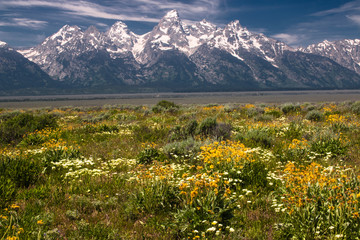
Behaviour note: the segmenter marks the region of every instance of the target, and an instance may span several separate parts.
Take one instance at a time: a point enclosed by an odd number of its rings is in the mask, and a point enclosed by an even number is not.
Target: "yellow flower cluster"
[[[249,109],[257,107],[256,106],[252,104],[246,104],[244,107],[245,109]]]
[[[289,144],[288,149],[295,149],[293,150],[300,149],[305,149],[309,147],[308,141],[305,139],[300,140],[296,139],[293,139],[291,143]]]
[[[265,113],[268,113],[274,111],[279,111],[279,109],[275,107],[265,107],[264,109]]]
[[[204,112],[205,111],[218,111],[223,109],[225,107],[223,105],[219,105],[219,106],[203,107]]]
[[[250,159],[251,155],[248,154],[249,148],[246,148],[241,142],[231,141],[227,140],[229,141],[214,142],[208,145],[201,147],[201,152],[200,157],[205,164],[207,166],[212,169],[216,166],[220,167],[221,166],[230,164],[235,165],[241,164],[245,161]]]
[[[334,112],[332,111],[336,110],[336,105],[334,104],[327,104],[329,105],[325,105],[322,109],[325,113],[328,112]]]
[[[188,174],[183,174],[182,179],[179,185],[180,194],[183,198],[187,204],[192,205],[197,197],[198,199],[203,201],[203,199],[210,195],[218,195],[219,191],[224,190],[224,197],[228,197],[231,192],[228,186],[226,186],[222,180],[221,174],[217,172],[209,174],[204,172],[202,173],[198,173],[188,177]]]
[[[139,165],[135,170],[137,172],[136,177],[137,182],[164,180],[169,180],[174,178],[174,170],[171,165],[165,165],[160,162],[155,161],[153,165],[149,168],[143,165]]]
[[[290,214],[302,208],[306,209],[308,204],[315,204],[322,200],[321,206],[326,206],[329,211],[340,209],[340,211],[347,211],[356,218],[359,214],[359,208],[360,186],[358,178],[354,177],[351,169],[346,169],[343,167],[333,167],[333,166],[326,168],[317,163],[314,162],[307,166],[302,166],[296,167],[294,163],[290,162],[285,166],[283,178],[285,185],[285,194],[283,200],[283,202],[288,209]]]
[[[328,115],[326,118],[326,121],[332,124],[335,123],[344,123],[346,119],[343,115],[335,114],[330,114],[332,115]]]

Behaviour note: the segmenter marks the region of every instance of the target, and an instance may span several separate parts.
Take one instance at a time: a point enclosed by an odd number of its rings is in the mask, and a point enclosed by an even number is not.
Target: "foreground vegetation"
[[[357,167],[360,161],[360,102],[266,105],[177,105],[171,102],[161,101],[153,106],[111,106],[84,108],[63,107],[13,111],[3,108],[0,113],[0,239],[221,239],[360,239],[360,176]]]

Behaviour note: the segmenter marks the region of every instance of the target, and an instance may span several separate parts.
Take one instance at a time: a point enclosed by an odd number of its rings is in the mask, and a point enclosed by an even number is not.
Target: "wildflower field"
[[[21,239],[360,239],[360,175],[357,166],[360,162],[360,102],[317,103],[198,105],[180,105],[163,100],[152,106],[134,106],[72,107],[29,109],[0,109],[0,240]]]

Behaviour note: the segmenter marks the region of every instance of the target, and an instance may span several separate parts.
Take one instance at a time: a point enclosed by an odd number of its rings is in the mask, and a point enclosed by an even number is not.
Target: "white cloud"
[[[20,27],[24,27],[34,29],[40,29],[44,27],[49,23],[45,21],[43,21],[35,20],[27,18],[12,18],[7,21],[2,21],[0,22],[0,26],[9,26]]]
[[[347,18],[348,18],[357,24],[360,25],[360,15],[350,15],[352,16],[347,16]]]
[[[281,34],[278,34],[272,35],[272,37],[279,40],[284,42],[289,45],[293,45],[297,43],[301,40],[301,37],[295,34],[279,33]]]

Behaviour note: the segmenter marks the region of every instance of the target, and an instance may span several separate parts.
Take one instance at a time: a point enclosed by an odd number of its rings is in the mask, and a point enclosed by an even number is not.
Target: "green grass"
[[[251,239],[355,239],[360,237],[360,176],[357,166],[360,162],[359,145],[360,119],[358,102],[300,104],[296,103],[278,104],[177,105],[167,101],[162,101],[152,106],[120,106],[47,108],[31,110],[17,110],[3,109],[0,113],[0,133],[4,137],[0,143],[0,239]]]

